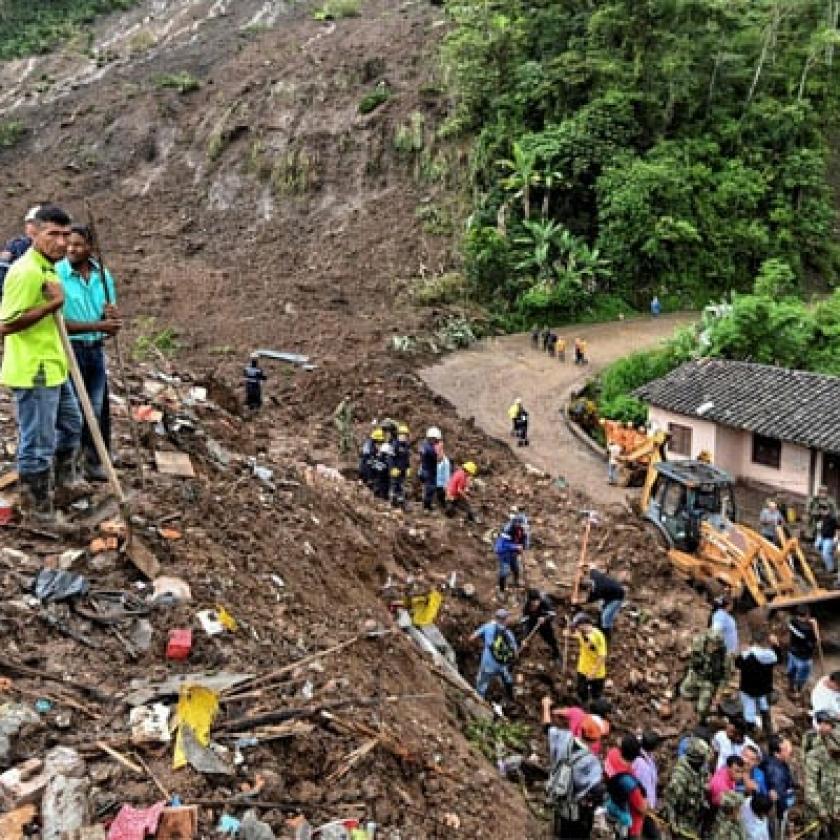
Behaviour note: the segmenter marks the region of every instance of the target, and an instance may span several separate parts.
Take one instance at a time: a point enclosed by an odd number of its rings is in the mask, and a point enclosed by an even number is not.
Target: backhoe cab
[[[679,572],[710,587],[724,587],[750,605],[774,609],[840,598],[840,590],[823,589],[818,583],[797,539],[788,535],[784,528],[778,529],[778,544],[769,541],[747,526],[738,523],[733,480],[726,472],[706,462],[682,460],[651,462],[641,498],[642,511],[669,549],[669,560]]]

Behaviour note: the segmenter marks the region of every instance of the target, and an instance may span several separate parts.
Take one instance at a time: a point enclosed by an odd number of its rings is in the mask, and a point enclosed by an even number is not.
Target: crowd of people
[[[552,329],[546,326],[542,328],[535,325],[531,332],[531,338],[532,346],[545,352],[552,358],[556,358],[561,362],[566,362],[567,341]],[[588,364],[587,349],[587,341],[577,336],[573,343],[573,360],[576,365]]]
[[[40,525],[56,525],[55,505],[72,502],[86,486],[86,481],[104,481],[108,477],[94,439],[100,435],[105,452],[110,449],[110,423],[105,340],[118,334],[122,326],[114,279],[94,256],[94,236],[91,227],[73,223],[69,215],[58,206],[45,203],[31,208],[25,215],[25,233],[7,243],[0,252],[0,334],[3,338],[3,355],[0,382],[10,388],[15,402],[18,439],[17,468],[21,490],[21,507],[24,517]],[[78,367],[81,382],[92,406],[95,431],[82,415],[78,385],[70,380],[71,363]],[[62,333],[66,329],[73,358],[68,357]]]

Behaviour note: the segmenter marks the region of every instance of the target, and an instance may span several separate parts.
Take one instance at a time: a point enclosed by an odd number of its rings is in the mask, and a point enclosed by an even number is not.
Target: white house
[[[668,375],[636,390],[634,395],[649,405],[649,420],[652,425],[669,432],[668,456],[672,458],[695,458],[704,450],[710,453],[715,464],[739,479],[756,482],[790,493],[808,496],[821,484],[826,484],[834,498],[840,499],[840,377],[831,376],[746,362],[705,359],[686,363]]]

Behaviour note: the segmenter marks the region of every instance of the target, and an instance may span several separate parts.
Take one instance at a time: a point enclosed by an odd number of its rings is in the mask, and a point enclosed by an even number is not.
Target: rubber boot
[[[25,521],[41,526],[56,524],[56,518],[53,503],[51,483],[52,475],[49,469],[38,473],[24,474],[20,476],[22,490],[21,497],[21,510]]]
[[[65,506],[91,493],[91,489],[81,476],[79,466],[79,449],[55,452],[54,463],[56,502],[59,506]]]

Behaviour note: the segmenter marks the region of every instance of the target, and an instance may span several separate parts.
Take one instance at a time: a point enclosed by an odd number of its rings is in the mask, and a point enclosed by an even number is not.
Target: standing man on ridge
[[[68,363],[54,316],[64,305],[64,295],[55,270],[55,263],[65,256],[71,229],[69,215],[58,206],[44,205],[35,213],[33,245],[8,271],[0,313],[0,329],[5,339],[0,381],[11,388],[15,402],[18,433],[17,465],[22,489],[22,507],[41,523],[54,522],[52,470],[55,465],[57,486],[72,484],[74,477],[72,468],[81,442],[82,416],[68,374]]]

